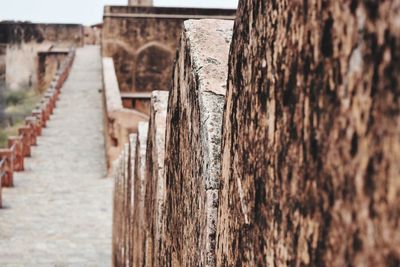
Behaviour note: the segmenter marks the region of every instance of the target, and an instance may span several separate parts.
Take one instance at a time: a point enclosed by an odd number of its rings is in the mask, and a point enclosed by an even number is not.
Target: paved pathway
[[[26,171],[17,174],[15,180],[15,188],[5,189],[3,197],[5,209],[0,210],[0,267],[55,266],[59,267],[70,266],[88,267],[93,266],[111,266],[111,253],[112,181],[106,177],[102,114],[102,97],[98,90],[102,88],[101,77],[101,60],[99,47],[92,46],[78,49],[77,56],[68,80],[62,89],[62,93],[55,112],[33,150],[32,158],[26,160]]]

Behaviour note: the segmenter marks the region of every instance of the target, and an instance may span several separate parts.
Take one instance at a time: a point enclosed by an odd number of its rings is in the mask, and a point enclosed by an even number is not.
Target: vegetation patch
[[[24,124],[24,119],[31,114],[31,112],[39,101],[41,96],[33,90],[19,90],[17,91],[7,91],[4,93],[5,113],[5,121],[1,124],[5,126],[0,129],[0,148],[4,148],[7,147],[7,141],[8,137],[13,135],[17,135],[18,128]]]

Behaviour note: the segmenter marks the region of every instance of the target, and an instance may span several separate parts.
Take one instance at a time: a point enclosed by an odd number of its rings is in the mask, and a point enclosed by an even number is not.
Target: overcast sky
[[[74,23],[80,23],[88,25],[97,23],[102,21],[103,5],[126,5],[129,0],[0,0],[0,20],[19,20],[35,22]],[[154,0],[154,6],[197,7],[209,7],[232,8],[236,8],[238,0]]]

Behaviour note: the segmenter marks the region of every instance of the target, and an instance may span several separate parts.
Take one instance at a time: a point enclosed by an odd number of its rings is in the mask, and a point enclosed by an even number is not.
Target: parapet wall
[[[400,159],[400,97],[398,53],[400,49],[400,29],[398,23],[400,4],[397,0],[376,3],[351,1],[257,1],[241,0],[230,46],[229,21],[185,21],[174,69],[172,90],[169,95],[165,131],[164,166],[158,165],[164,173],[159,192],[164,192],[159,219],[154,219],[156,191],[146,189],[144,211],[135,208],[139,214],[130,225],[141,232],[140,239],[133,242],[132,266],[248,266],[382,266],[397,267],[400,263],[400,170],[398,163]],[[143,179],[148,188],[154,188],[154,175],[149,173],[161,159],[153,155],[155,119],[150,122],[147,145],[147,176]],[[136,152],[134,165],[143,164],[143,156]],[[152,102],[151,118],[155,117],[156,102]],[[121,217],[129,216],[129,211],[116,214]],[[155,229],[159,229],[160,239],[156,239]]]
[[[165,250],[165,230],[164,222],[165,192],[166,184],[164,172],[165,144],[166,119],[169,93],[165,91],[153,91],[151,101],[151,108],[147,141],[146,166],[146,177],[147,177],[145,197],[145,216],[144,220],[146,224],[147,237],[148,243],[146,252],[147,266],[163,266],[165,259],[162,252]]]
[[[168,92],[154,91],[152,95],[149,127],[141,122],[138,132],[136,155],[129,155],[135,162],[125,173],[131,173],[134,168],[134,181],[132,185],[134,189],[133,250],[125,255],[122,260],[133,259],[133,266],[215,266],[215,249],[217,205],[219,185],[222,113],[225,100],[228,54],[232,32],[233,22],[220,20],[190,20],[185,22],[174,70],[173,87],[168,98]],[[115,222],[125,222],[129,213],[119,213]],[[116,182],[116,192],[128,192],[121,189],[121,184]],[[115,195],[117,206],[121,204],[121,196]],[[120,181],[123,173],[117,173],[116,181]],[[124,250],[124,244],[114,251]],[[122,199],[130,198],[127,194]],[[123,156],[120,161],[128,158]],[[121,162],[116,165],[124,166]],[[144,143],[147,135],[147,144]]]
[[[400,65],[398,61],[400,48],[400,2],[396,0],[371,2],[367,1],[259,1],[241,0],[239,7],[230,54],[228,87],[223,129],[223,145],[222,184],[218,222],[217,266],[399,266],[400,262],[400,167],[400,103]]]
[[[166,229],[167,245],[165,249],[166,257],[171,260],[166,265],[187,266],[215,266],[215,255],[214,251],[216,230],[216,223],[220,170],[221,129],[223,108],[225,100],[228,55],[233,25],[233,21],[205,20],[198,21],[190,20],[185,22],[174,70],[173,86],[168,103],[168,109],[166,139],[165,175],[166,183]]]

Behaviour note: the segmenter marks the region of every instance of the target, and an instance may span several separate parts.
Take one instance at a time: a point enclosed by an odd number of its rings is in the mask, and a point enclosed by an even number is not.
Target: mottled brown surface
[[[119,266],[123,266],[126,259],[127,245],[124,239],[130,235],[126,230],[127,206],[129,198],[128,197],[128,180],[129,176],[128,167],[128,160],[130,156],[129,151],[129,143],[127,146],[119,158],[114,162],[113,169],[114,186],[113,203],[113,238],[112,245],[113,243],[112,252],[112,263],[114,267]]]
[[[145,206],[144,207],[147,180],[146,171],[146,151],[148,128],[148,122],[140,122],[138,128],[136,148],[133,188],[134,192],[133,193],[133,232],[133,266],[138,267],[146,266],[146,242],[147,238],[146,233]]]
[[[320,0],[298,1],[259,1],[242,0],[239,5],[231,53],[226,110],[224,115],[222,189],[219,213],[217,266],[400,266],[400,261],[400,90],[399,86],[400,72],[399,56],[400,48],[400,0],[378,1],[324,1]]]
[[[170,94],[168,105],[166,144],[165,173],[166,177],[166,201],[164,221],[167,239],[161,257],[164,261],[160,266],[215,266],[215,238],[218,192],[220,173],[220,159],[222,113],[225,100],[228,54],[232,31],[233,22],[220,20],[189,20],[184,23],[184,29],[174,71],[173,88]]]
[[[165,182],[164,169],[165,147],[165,142],[166,120],[168,100],[168,92],[162,91],[153,91],[151,98],[151,108],[147,143],[146,164],[146,173],[148,181],[146,185],[145,212],[146,228],[149,237],[148,242],[148,253],[146,254],[147,262],[147,266],[161,266],[162,258],[161,248],[162,240],[166,238],[160,234],[165,230],[161,222],[164,208],[165,196]]]
[[[133,199],[134,187],[135,160],[136,152],[137,134],[131,134],[129,143],[125,145],[125,148],[118,159],[113,164],[113,171],[112,176],[114,180],[113,213],[113,230],[112,263],[114,267],[123,266],[133,266],[133,237],[134,203]]]
[[[121,91],[139,92],[157,90],[169,90],[171,85],[171,80],[173,65],[173,60],[179,43],[179,39],[182,29],[182,22],[186,19],[193,15],[200,17],[212,16],[230,16],[233,20],[236,10],[210,9],[178,8],[145,7],[133,6],[106,6],[104,12],[104,20],[102,41],[103,49],[103,56],[112,57],[115,63],[117,75]],[[171,16],[159,18],[164,15]]]

